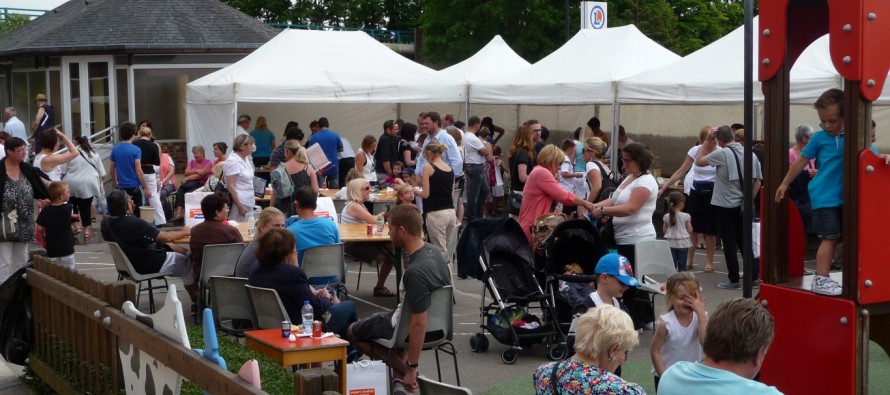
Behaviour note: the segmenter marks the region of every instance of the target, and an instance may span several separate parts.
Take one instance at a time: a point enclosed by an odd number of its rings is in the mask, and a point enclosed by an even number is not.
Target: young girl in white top
[[[668,278],[666,286],[666,305],[669,310],[666,314],[662,315],[655,330],[650,350],[650,356],[653,363],[653,372],[656,389],[660,378],[664,371],[676,362],[683,361],[697,362],[703,358],[701,348],[708,320],[704,302],[700,292],[700,284],[691,272],[679,272]]]
[[[685,196],[678,191],[672,191],[668,197],[669,213],[665,214],[663,218],[663,229],[664,237],[669,243],[673,259],[675,266],[679,272],[686,271],[688,249],[693,246],[690,235],[693,231],[690,215],[682,211],[685,206]]]

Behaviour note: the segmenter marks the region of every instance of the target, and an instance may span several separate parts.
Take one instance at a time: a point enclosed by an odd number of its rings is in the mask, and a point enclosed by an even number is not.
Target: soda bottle
[[[384,220],[383,216],[378,216],[377,219],[377,233],[382,233],[384,228]]]
[[[302,320],[302,328],[303,334],[311,335],[312,331],[312,324],[314,320],[314,312],[309,300],[305,300],[303,306],[301,310]]]

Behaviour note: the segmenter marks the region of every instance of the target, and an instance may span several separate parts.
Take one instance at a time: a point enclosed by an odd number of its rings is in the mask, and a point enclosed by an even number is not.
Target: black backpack
[[[607,174],[603,166],[596,162],[592,162],[599,168],[601,175],[601,186],[600,190],[599,195],[594,202],[595,203],[608,199],[617,188],[618,184],[611,178],[611,173]],[[589,179],[588,184],[589,186]]]

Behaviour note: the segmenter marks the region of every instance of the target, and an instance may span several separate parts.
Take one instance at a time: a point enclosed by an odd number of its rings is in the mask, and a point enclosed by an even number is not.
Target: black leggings
[[[185,194],[193,191],[202,187],[202,185],[199,180],[190,180],[183,183],[177,191],[176,193],[175,206],[177,208],[184,208],[185,201],[184,203]]]
[[[88,227],[92,224],[91,212],[91,208],[93,200],[93,197],[87,198],[79,198],[71,196],[69,202],[73,207],[73,212],[76,214],[80,214],[81,223],[83,227]]]

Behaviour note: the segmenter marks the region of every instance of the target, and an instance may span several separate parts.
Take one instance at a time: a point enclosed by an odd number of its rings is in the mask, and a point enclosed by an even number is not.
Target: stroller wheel
[[[507,348],[502,351],[502,361],[507,364],[514,364],[516,361],[518,357],[518,353],[516,349],[512,348]]]
[[[483,352],[487,351],[489,344],[488,338],[484,334],[480,333],[476,333],[473,337],[470,338],[470,348],[472,352]]]
[[[553,344],[548,350],[548,357],[552,360],[556,361],[563,360],[566,356],[567,352],[565,346],[561,344]]]

